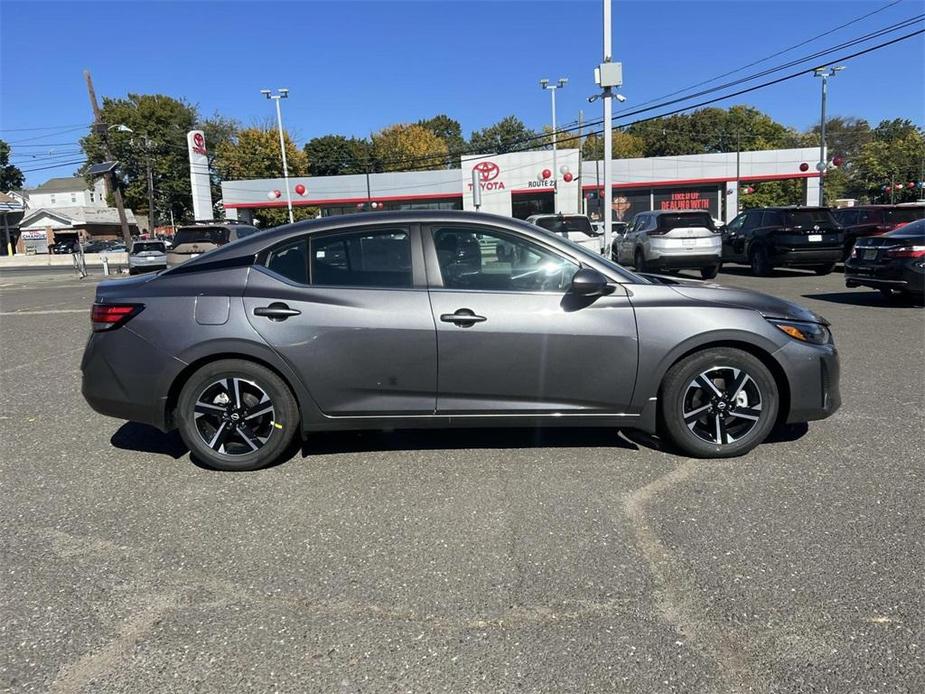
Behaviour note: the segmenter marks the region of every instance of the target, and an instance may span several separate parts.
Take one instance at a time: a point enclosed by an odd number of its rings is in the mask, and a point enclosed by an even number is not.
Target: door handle
[[[253,312],[255,316],[267,317],[271,320],[278,321],[282,321],[292,316],[300,315],[301,311],[291,308],[284,303],[278,302],[274,302],[268,306],[255,308]]]
[[[486,317],[477,315],[473,311],[469,309],[462,308],[451,314],[442,314],[439,319],[443,322],[453,323],[461,327],[469,327],[477,323],[487,321]]]

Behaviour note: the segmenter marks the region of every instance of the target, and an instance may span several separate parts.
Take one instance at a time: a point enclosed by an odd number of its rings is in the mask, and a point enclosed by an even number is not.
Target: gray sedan
[[[92,313],[92,333],[83,358],[83,395],[100,413],[150,424],[165,431],[176,427],[197,461],[224,470],[255,469],[286,458],[303,435],[335,429],[501,426],[594,426],[637,429],[666,437],[683,453],[703,457],[737,457],[762,442],[776,425],[824,418],[840,405],[838,355],[826,320],[809,310],[771,296],[699,282],[635,274],[562,237],[514,219],[478,213],[423,211],[348,215],[288,225],[221,247],[163,273],[100,283]]]

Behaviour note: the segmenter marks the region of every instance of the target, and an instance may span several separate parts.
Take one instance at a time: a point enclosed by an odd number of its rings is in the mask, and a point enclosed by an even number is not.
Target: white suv
[[[578,214],[560,214],[543,214],[533,215],[527,218],[527,222],[535,225],[564,237],[584,247],[599,253],[603,253],[602,247],[603,241],[602,231],[595,229],[587,216]]]
[[[657,272],[665,270],[690,269],[699,269],[703,279],[713,279],[721,267],[722,237],[708,211],[662,210],[638,213],[626,231],[614,243],[614,260],[619,263],[634,266],[639,272]]]

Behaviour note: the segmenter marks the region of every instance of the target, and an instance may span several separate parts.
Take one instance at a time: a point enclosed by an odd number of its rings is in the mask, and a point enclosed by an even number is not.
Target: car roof
[[[304,234],[312,234],[338,230],[348,231],[366,226],[383,226],[391,224],[487,224],[517,232],[525,232],[531,235],[542,235],[543,242],[556,246],[564,246],[563,250],[572,248],[556,236],[526,221],[506,216],[480,212],[455,210],[408,210],[404,211],[392,211],[353,213],[297,222],[272,228],[219,247],[201,256],[189,260],[169,270],[165,274],[190,272],[202,266],[217,267],[236,264],[236,259],[251,258],[270,246]]]

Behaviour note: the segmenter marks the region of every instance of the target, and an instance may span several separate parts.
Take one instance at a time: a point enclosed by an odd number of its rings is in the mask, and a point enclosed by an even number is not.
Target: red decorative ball
[[[833,158],[832,162],[835,167],[841,167],[844,163],[844,159],[841,155],[837,155]]]
[[[754,193],[755,189],[754,188],[749,186],[749,187],[746,188],[746,192],[747,194],[751,194]]]
[[[901,190],[903,188],[903,184],[899,183],[898,183],[894,185],[897,190]]]
[[[572,173],[567,171],[568,172],[564,173],[563,178],[566,183],[570,183],[573,179],[574,178]]]
[[[306,190],[306,188],[303,184],[299,183],[294,188],[295,192],[300,196],[305,194]]]
[[[365,205],[364,203],[357,203],[356,207],[358,208],[356,209],[363,209]]]
[[[908,182],[906,186],[907,188],[911,189],[915,188],[916,185],[915,182]]]
[[[805,172],[809,170],[809,164],[805,162],[804,162],[800,164],[799,168],[801,172]]]
[[[548,179],[551,177],[552,173],[548,167],[547,169],[543,169],[541,173],[543,179]]]

